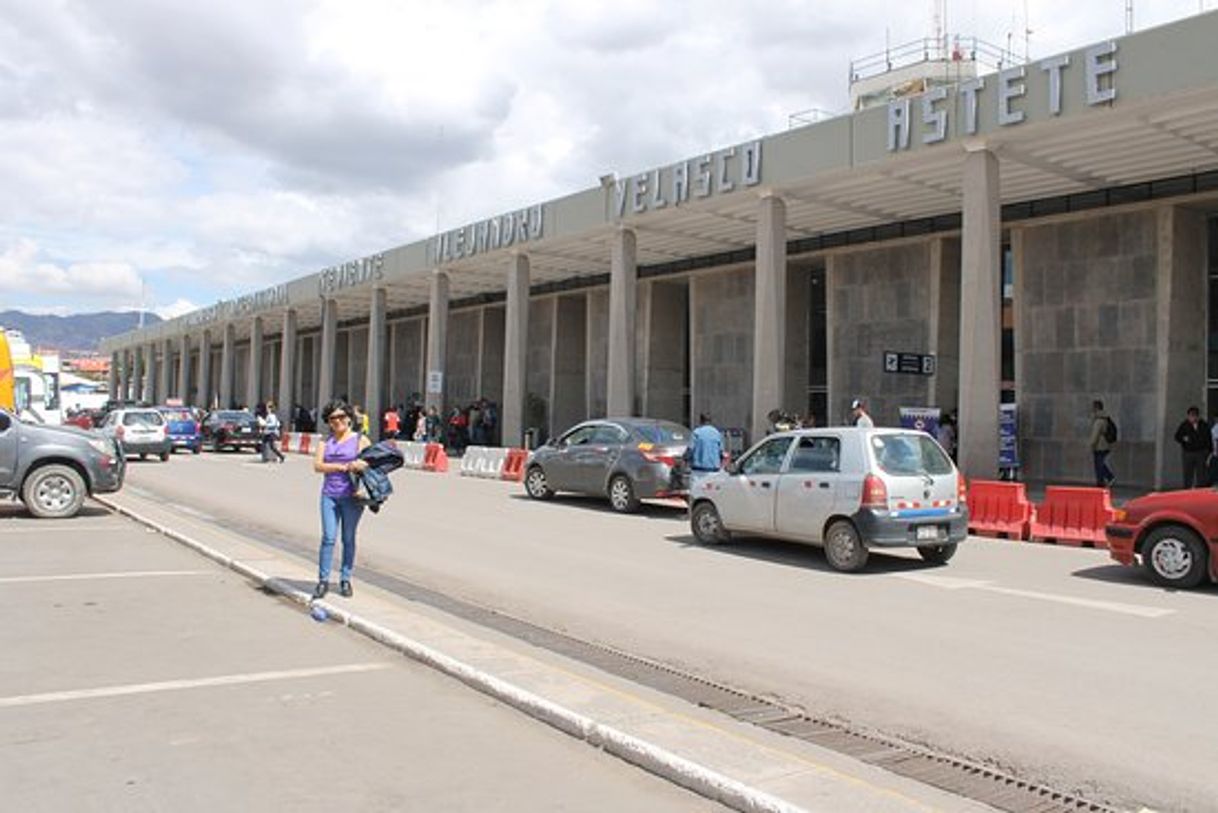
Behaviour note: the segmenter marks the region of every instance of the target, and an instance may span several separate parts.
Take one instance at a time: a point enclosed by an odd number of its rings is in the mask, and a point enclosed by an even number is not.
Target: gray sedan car
[[[667,421],[643,418],[610,418],[588,421],[577,425],[532,454],[527,464],[524,482],[527,493],[534,499],[549,499],[558,491],[607,496],[613,509],[619,512],[636,512],[642,499],[683,496],[688,483],[684,454],[690,440],[690,431],[682,425]]]

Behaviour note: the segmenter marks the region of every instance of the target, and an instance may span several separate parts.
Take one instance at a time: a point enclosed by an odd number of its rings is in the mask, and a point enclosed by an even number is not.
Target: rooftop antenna
[[[1033,32],[1030,26],[1030,20],[1028,6],[1028,0],[1024,0],[1024,60],[1027,64],[1030,60],[1030,36]]]
[[[1127,35],[1133,33],[1134,25],[1134,7],[1133,0],[1126,0],[1125,7],[1125,32]]]
[[[145,308],[146,286],[145,280],[141,277],[141,289],[139,307],[138,324],[138,328],[142,330],[145,325]]]

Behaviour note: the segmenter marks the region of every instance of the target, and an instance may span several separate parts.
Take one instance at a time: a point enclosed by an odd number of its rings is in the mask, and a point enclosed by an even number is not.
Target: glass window
[[[629,434],[619,427],[614,425],[602,425],[597,427],[593,435],[591,442],[597,444],[617,445],[625,442]]]
[[[164,420],[159,412],[147,411],[133,412],[126,413],[123,417],[123,426],[158,426],[163,425]]]
[[[563,442],[567,445],[585,445],[591,443],[599,426],[593,425],[578,427],[571,431],[563,438]]]
[[[792,440],[790,437],[778,437],[766,441],[740,463],[740,472],[744,474],[777,474],[781,469]]]
[[[7,413],[0,412],[0,432],[6,431],[11,425],[11,419]]]
[[[682,425],[670,422],[661,421],[650,424],[641,424],[634,426],[635,432],[648,442],[659,445],[681,444],[688,442],[690,431]]]
[[[172,410],[162,410],[162,413],[168,421],[190,421],[194,420],[192,415],[187,409],[174,409]]]
[[[803,437],[799,440],[789,468],[790,472],[835,472],[839,471],[840,449],[840,441],[834,437]]]
[[[928,436],[917,434],[883,434],[872,436],[871,441],[879,466],[886,473],[893,475],[933,475],[948,474],[952,472],[952,465],[938,444]]]

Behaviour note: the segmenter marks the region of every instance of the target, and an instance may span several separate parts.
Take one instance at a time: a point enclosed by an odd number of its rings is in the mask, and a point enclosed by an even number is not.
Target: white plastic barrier
[[[507,448],[475,446],[471,446],[466,448],[461,464],[460,474],[464,476],[470,476],[499,479],[508,453]]]
[[[404,462],[404,466],[408,468],[418,469],[422,469],[425,457],[427,444],[420,442],[407,442],[398,444],[403,454]]]

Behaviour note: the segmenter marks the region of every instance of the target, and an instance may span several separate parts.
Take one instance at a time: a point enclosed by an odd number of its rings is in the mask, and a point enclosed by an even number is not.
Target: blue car
[[[203,438],[200,423],[190,409],[182,407],[158,407],[166,419],[167,425],[167,433],[172,450],[183,449],[189,449],[192,453],[197,454],[201,453]]]

